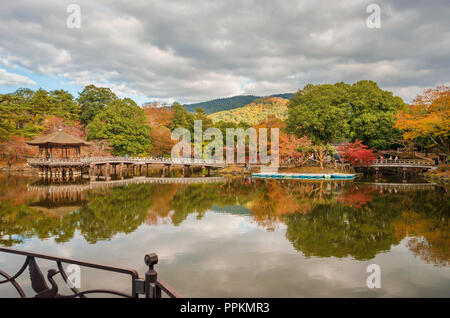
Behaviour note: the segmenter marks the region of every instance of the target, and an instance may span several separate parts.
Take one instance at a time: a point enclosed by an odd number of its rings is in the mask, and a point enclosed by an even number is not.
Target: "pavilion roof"
[[[50,134],[44,136],[40,136],[26,143],[32,145],[49,145],[70,146],[89,146],[90,144],[84,140],[80,138],[70,135],[62,131],[57,131]]]

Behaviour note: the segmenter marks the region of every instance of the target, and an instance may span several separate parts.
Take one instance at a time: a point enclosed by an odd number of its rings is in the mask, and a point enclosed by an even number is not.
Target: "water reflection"
[[[280,227],[285,227],[285,237],[297,251],[306,256],[343,258],[348,257],[358,260],[369,260],[399,244],[404,238],[408,237],[407,247],[414,255],[433,265],[448,266],[450,257],[448,232],[449,196],[444,188],[436,187],[417,189],[413,187],[385,187],[381,192],[379,186],[345,181],[321,182],[304,182],[284,180],[261,180],[237,179],[223,183],[182,185],[178,184],[131,184],[114,188],[77,191],[68,187],[65,191],[45,191],[27,186],[34,181],[24,177],[0,176],[0,245],[12,246],[33,237],[41,239],[53,238],[58,243],[69,242],[77,231],[90,244],[111,239],[118,234],[129,234],[134,232],[143,224],[154,226],[166,225],[179,226],[192,214],[200,221],[209,210],[238,215],[249,214],[253,222],[270,233]]]

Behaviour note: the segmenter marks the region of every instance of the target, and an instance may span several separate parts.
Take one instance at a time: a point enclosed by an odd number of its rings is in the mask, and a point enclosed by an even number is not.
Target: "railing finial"
[[[158,262],[158,258],[157,254],[153,253],[150,253],[145,255],[144,260],[145,264],[150,267],[148,268],[151,270],[153,270],[153,266],[157,264]]]

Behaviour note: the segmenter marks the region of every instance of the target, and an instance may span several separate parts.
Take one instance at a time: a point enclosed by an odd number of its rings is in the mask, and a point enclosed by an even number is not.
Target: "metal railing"
[[[138,298],[141,294],[148,298],[161,298],[163,291],[169,298],[176,298],[183,297],[164,281],[157,279],[157,273],[154,267],[158,262],[158,256],[153,253],[145,255],[144,261],[149,268],[146,272],[144,278],[140,278],[136,270],[129,268],[105,265],[42,254],[0,247],[0,252],[22,255],[26,257],[22,267],[12,276],[0,269],[0,275],[6,279],[0,280],[0,284],[11,283],[18,293],[20,297],[27,298],[27,296],[17,280],[25,271],[28,267],[31,281],[31,287],[35,293],[34,298],[85,298],[90,294],[105,294],[130,298]],[[127,294],[119,291],[104,289],[94,289],[82,291],[70,284],[69,278],[62,265],[63,263],[72,264],[85,267],[128,275],[131,280],[131,294]],[[58,270],[52,269],[48,270],[47,277],[50,287],[48,285],[39,267],[36,262],[36,259],[42,259],[55,261]],[[74,294],[64,295],[58,293],[59,288],[54,278],[58,273],[73,293]]]

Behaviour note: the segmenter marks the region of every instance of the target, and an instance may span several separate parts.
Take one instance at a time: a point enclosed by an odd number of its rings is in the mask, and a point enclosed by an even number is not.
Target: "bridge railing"
[[[224,160],[206,159],[197,159],[181,158],[177,159],[167,158],[143,157],[136,157],[114,156],[110,156],[108,157],[95,157],[73,158],[31,158],[27,159],[27,164],[54,164],[77,163],[87,164],[96,163],[116,163],[120,162],[141,163],[186,164],[209,165],[224,165]]]
[[[427,165],[432,166],[435,164],[431,161],[414,159],[377,159],[371,164],[377,164],[396,165],[406,165],[404,164],[411,165]]]
[[[85,162],[84,159],[85,158],[52,158],[48,159],[44,158],[28,158],[27,161],[27,163],[31,164],[46,163],[81,163]]]

